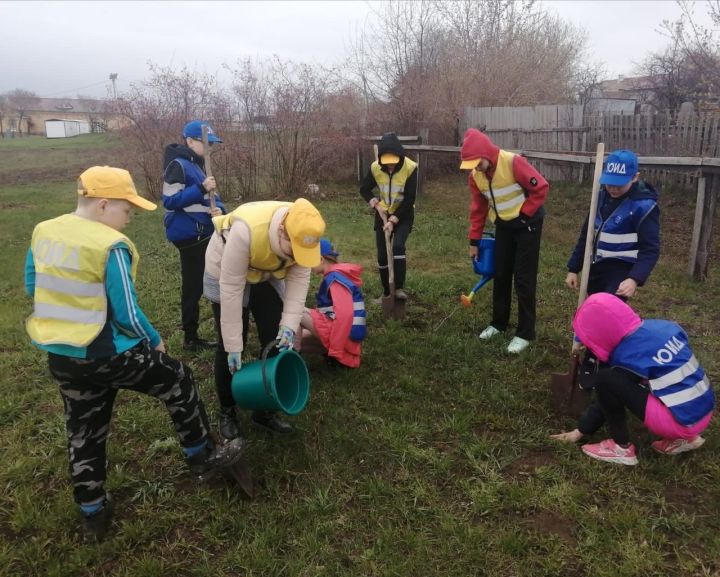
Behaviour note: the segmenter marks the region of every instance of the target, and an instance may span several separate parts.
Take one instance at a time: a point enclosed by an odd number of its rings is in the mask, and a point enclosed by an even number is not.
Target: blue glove
[[[241,352],[232,352],[228,354],[228,367],[231,374],[233,374],[240,369],[242,365],[241,358]]]
[[[279,341],[276,347],[280,350],[286,350],[292,348],[294,343],[295,332],[291,329],[285,326],[281,326],[276,338]]]

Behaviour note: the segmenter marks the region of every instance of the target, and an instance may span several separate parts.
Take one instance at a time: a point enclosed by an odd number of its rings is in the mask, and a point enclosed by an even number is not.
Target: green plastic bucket
[[[234,374],[232,381],[232,392],[234,400],[239,407],[246,409],[272,411],[281,411],[289,415],[299,414],[306,406],[309,396],[310,383],[308,370],[302,357],[293,348],[282,351],[275,357],[267,358],[267,353],[277,343],[273,342],[268,345],[263,352],[262,359],[247,364]]]

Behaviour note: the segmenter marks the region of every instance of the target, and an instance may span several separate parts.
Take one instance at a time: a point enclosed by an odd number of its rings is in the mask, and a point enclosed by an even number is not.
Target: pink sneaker
[[[633,466],[638,463],[635,447],[632,443],[628,448],[623,448],[618,445],[611,439],[607,439],[596,444],[586,444],[581,447],[583,452],[587,455],[595,459],[603,461],[616,463]]]
[[[668,455],[674,455],[685,452],[694,450],[704,445],[705,439],[700,436],[698,436],[691,440],[681,439],[663,439],[653,442],[651,445],[653,449],[660,453]]]

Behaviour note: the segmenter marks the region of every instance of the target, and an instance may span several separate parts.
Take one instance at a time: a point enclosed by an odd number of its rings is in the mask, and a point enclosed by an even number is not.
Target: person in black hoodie
[[[390,295],[387,253],[384,232],[388,229],[392,234],[392,247],[395,287],[395,297],[399,299],[408,299],[404,289],[406,274],[406,256],[405,243],[412,229],[414,217],[414,206],[417,190],[417,164],[405,155],[405,151],[395,133],[386,133],[382,137],[378,146],[378,158],[371,166],[360,187],[360,194],[375,212],[374,227],[376,235],[377,257],[380,277],[385,297]],[[386,215],[387,223],[383,223],[381,214]],[[377,196],[373,191],[377,188]]]
[[[216,192],[216,183],[214,177],[206,177],[204,170],[204,157],[206,153],[202,139],[202,127],[208,123],[195,120],[187,123],[183,129],[184,144],[170,144],[165,150],[163,184],[163,204],[166,212],[164,219],[167,239],[178,248],[180,255],[182,287],[181,292],[181,315],[185,349],[194,351],[203,348],[213,348],[217,344],[200,338],[198,334],[199,318],[199,302],[203,292],[203,281],[206,248],[213,232],[212,217],[226,213],[223,203]],[[221,141],[209,126],[208,142],[210,146]],[[210,207],[210,194],[215,196],[215,210]]]

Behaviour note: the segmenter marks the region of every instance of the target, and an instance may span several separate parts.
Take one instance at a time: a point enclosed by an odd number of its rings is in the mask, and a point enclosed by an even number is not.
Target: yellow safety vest
[[[230,229],[234,221],[241,220],[247,225],[250,231],[250,259],[247,275],[247,282],[253,284],[261,282],[269,274],[279,279],[285,278],[288,268],[294,265],[295,261],[291,259],[283,259],[275,254],[271,248],[269,236],[269,228],[273,215],[279,208],[292,206],[292,202],[270,201],[257,201],[243,204],[228,214],[213,218],[213,223],[217,232],[222,235],[226,231]]]
[[[518,217],[522,206],[526,198],[522,187],[515,181],[512,168],[513,159],[515,154],[504,150],[500,150],[497,163],[492,181],[492,196],[490,190],[490,184],[484,172],[473,170],[472,177],[480,192],[487,198],[489,205],[489,215],[493,223],[497,217],[504,221],[509,221]]]
[[[32,340],[41,345],[63,344],[78,347],[88,346],[100,333],[107,321],[107,300],[105,284],[107,262],[110,250],[120,242],[126,243],[131,253],[131,277],[135,279],[139,256],[133,243],[123,234],[106,225],[70,213],[38,224],[33,231],[31,246],[35,269],[34,312],[26,321],[26,329]]]
[[[371,166],[371,170],[376,183],[381,195],[380,205],[391,214],[395,212],[404,198],[404,192],[406,181],[410,177],[417,167],[417,163],[405,156],[402,167],[391,175],[383,171],[378,161],[373,162]]]

